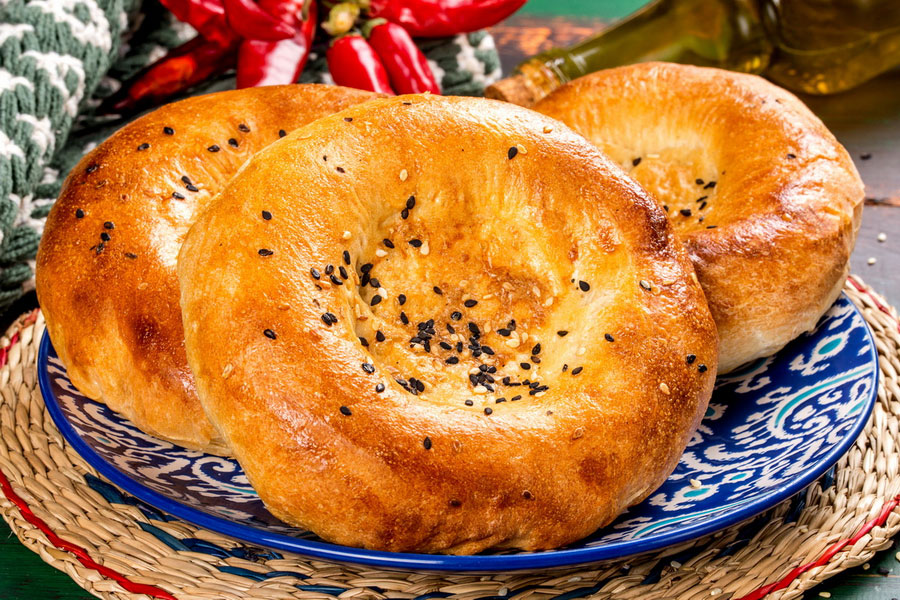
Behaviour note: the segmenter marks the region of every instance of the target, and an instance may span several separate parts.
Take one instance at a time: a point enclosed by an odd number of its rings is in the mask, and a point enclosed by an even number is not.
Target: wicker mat
[[[682,600],[714,597],[745,600],[794,598],[834,574],[870,560],[875,552],[889,547],[900,526],[900,323],[894,310],[857,278],[850,279],[845,288],[874,331],[882,374],[875,411],[865,431],[833,471],[792,499],[743,524],[700,539],[626,561],[555,571],[497,573],[488,575],[390,571],[319,561],[245,545],[164,515],[104,481],[65,443],[46,411],[38,388],[35,364],[44,323],[38,310],[19,318],[0,343],[0,510],[22,543],[95,596],[112,599],[161,598],[167,599],[394,598],[425,600],[450,597],[468,600],[610,598],[675,598]]]

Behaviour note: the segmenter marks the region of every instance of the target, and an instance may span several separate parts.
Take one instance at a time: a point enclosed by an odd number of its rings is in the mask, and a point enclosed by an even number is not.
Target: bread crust
[[[533,108],[570,126],[603,149],[669,209],[669,215],[688,250],[718,327],[720,340],[720,372],[727,372],[755,359],[771,355],[800,334],[811,329],[840,294],[860,223],[864,196],[863,184],[848,154],[818,118],[797,97],[759,77],[715,69],[663,63],[646,63],[597,72],[569,83],[542,100]]]
[[[37,257],[36,272],[37,293],[52,341],[74,385],[86,396],[105,403],[147,432],[192,449],[222,454],[230,452],[202,411],[185,355],[175,264],[180,245],[195,217],[240,166],[255,153],[279,138],[279,130],[290,131],[315,119],[372,98],[374,94],[332,86],[292,85],[222,92],[171,103],[128,124],[83,158],[70,174],[47,220]]]
[[[559,123],[525,109],[485,99],[402,96],[359,105],[306,126],[254,156],[195,223],[181,249],[178,268],[188,356],[205,409],[232,448],[258,494],[275,515],[335,543],[394,551],[473,553],[496,547],[540,550],[561,546],[586,536],[653,491],[670,474],[706,408],[715,381],[717,345],[715,327],[686,253],[658,205],[595,147]],[[526,378],[549,387],[530,395]]]

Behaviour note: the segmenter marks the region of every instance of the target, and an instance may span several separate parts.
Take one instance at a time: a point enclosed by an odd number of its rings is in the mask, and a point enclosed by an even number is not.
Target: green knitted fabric
[[[33,286],[34,259],[45,219],[67,174],[82,156],[126,122],[122,119],[97,115],[93,112],[102,99],[120,88],[121,82],[195,34],[191,27],[177,21],[154,0],[83,0],[0,0],[0,311]],[[500,63],[491,37],[485,31],[441,40],[423,40],[421,46],[446,95],[482,95],[484,87],[500,77]],[[300,81],[331,83],[324,57],[324,44],[315,47]],[[188,91],[192,95],[234,88],[233,74],[227,74]]]

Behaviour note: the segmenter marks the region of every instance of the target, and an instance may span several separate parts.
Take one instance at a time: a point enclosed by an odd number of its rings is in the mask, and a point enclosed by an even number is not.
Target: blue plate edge
[[[708,535],[741,523],[788,499],[813,483],[835,464],[853,445],[868,422],[876,401],[880,374],[874,337],[868,322],[864,318],[870,361],[874,371],[875,381],[866,406],[849,432],[816,466],[772,493],[750,502],[712,522],[703,522],[672,532],[663,538],[633,539],[587,548],[506,555],[438,555],[388,552],[349,547],[297,538],[282,534],[270,533],[211,515],[171,499],[133,480],[104,459],[80,437],[63,413],[52,392],[47,369],[38,367],[38,382],[47,410],[66,441],[99,473],[127,493],[171,515],[241,542],[326,560],[387,568],[458,572],[480,572],[513,571],[573,566],[623,558],[656,550]],[[51,346],[49,333],[45,330],[40,343],[38,358],[39,367],[47,363]],[[858,313],[859,309],[843,291],[842,295]]]

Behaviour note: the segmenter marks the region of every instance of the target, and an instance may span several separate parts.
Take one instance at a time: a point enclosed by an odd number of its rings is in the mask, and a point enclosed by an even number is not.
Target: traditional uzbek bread
[[[185,356],[175,265],[179,247],[196,215],[250,156],[293,129],[351,105],[376,97],[369,93],[331,86],[297,85],[239,90],[195,97],[163,107],[127,125],[87,155],[72,172],[47,220],[37,258],[36,279],[38,296],[53,343],[74,385],[86,396],[104,402],[145,431],[187,447],[217,453],[228,451],[201,409]]]
[[[660,201],[690,254],[719,330],[721,373],[757,358],[771,355],[800,334],[811,329],[838,296],[844,282],[861,217],[864,195],[863,184],[848,154],[816,116],[797,97],[759,77],[714,69],[663,63],[646,63],[597,72],[569,83],[539,102],[534,109],[568,124],[607,153]]]
[[[495,547],[535,550],[557,547],[586,536],[650,494],[673,470],[711,395],[717,364],[716,330],[688,257],[660,206],[594,146],[558,122],[523,108],[483,99],[403,96],[364,103],[306,126],[255,155],[193,225],[180,252],[178,266],[187,353],[203,406],[232,449],[262,500],[277,517],[341,544],[396,551],[471,553]]]

